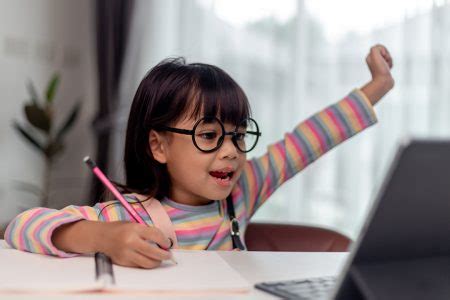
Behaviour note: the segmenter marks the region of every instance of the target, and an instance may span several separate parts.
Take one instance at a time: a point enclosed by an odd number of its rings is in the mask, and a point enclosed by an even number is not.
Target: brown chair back
[[[245,240],[248,251],[283,251],[306,252],[343,252],[348,250],[351,240],[344,235],[329,229],[320,228],[316,227],[299,225],[261,223],[250,223],[245,233]]]

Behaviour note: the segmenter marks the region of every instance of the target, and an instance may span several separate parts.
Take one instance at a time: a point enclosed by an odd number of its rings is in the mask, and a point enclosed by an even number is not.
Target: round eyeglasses
[[[230,135],[233,143],[239,151],[246,153],[252,150],[256,145],[261,134],[258,125],[254,119],[250,118],[244,119],[241,123],[236,126],[234,131],[226,132],[223,124],[217,117],[204,117],[196,122],[192,130],[182,129],[165,126],[160,126],[155,129],[158,130],[168,131],[181,134],[190,135],[192,136],[192,141],[196,148],[203,152],[209,153],[215,151],[220,148],[224,141],[226,135]]]

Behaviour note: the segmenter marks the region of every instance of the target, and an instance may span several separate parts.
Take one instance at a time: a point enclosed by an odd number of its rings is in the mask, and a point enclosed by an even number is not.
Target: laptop
[[[450,299],[450,140],[410,140],[401,144],[379,190],[357,240],[354,244],[346,264],[339,276],[335,278],[314,278],[298,280],[258,283],[255,287],[286,299],[428,299]]]

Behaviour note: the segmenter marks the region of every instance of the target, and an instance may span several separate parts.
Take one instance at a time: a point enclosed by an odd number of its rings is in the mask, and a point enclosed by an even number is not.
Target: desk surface
[[[218,251],[219,255],[233,268],[252,284],[263,281],[298,279],[321,276],[336,275],[342,267],[348,254],[346,253],[278,252]],[[213,296],[211,295],[205,296],[205,299],[274,299],[270,295],[255,289],[249,293],[229,296],[231,294]],[[117,295],[107,294],[89,294],[89,299],[152,299],[147,295],[144,296],[134,295],[125,296],[124,294]],[[65,294],[64,299],[86,299],[87,294]],[[34,299],[60,299],[61,295],[41,295],[32,297]],[[9,294],[7,299],[28,299],[30,295],[17,295],[13,296]],[[5,246],[4,241],[0,239],[0,249]],[[185,298],[197,299],[202,298],[197,295],[194,297],[187,297]],[[178,297],[166,297],[171,299],[180,298]],[[158,298],[162,298],[159,294]]]

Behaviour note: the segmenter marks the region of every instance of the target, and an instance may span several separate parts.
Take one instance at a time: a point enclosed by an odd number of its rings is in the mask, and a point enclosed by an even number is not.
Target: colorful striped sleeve
[[[242,191],[249,219],[256,211],[279,186],[335,146],[377,122],[377,119],[371,103],[361,90],[356,89],[336,104],[330,106],[314,115],[298,125],[292,132],[286,134],[284,139],[269,146],[266,155],[248,161],[238,182],[238,186]]]
[[[112,216],[111,210],[101,210],[110,203],[97,203],[94,207],[86,206],[68,206],[60,210],[40,207],[31,209],[24,212],[15,217],[9,224],[5,232],[5,241],[13,248],[25,251],[62,257],[71,257],[78,254],[72,253],[68,253],[60,250],[53,245],[51,238],[55,229],[62,225],[82,220],[99,220],[98,214],[102,212],[102,216],[105,220],[116,219],[118,216]]]

